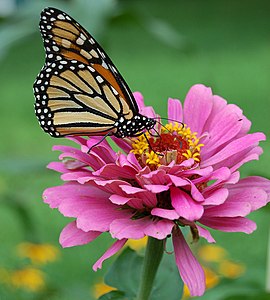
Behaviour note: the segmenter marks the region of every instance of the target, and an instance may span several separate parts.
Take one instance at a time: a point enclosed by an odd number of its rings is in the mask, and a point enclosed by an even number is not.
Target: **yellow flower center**
[[[188,159],[193,158],[196,163],[200,163],[200,151],[203,144],[199,144],[199,139],[196,132],[192,132],[187,125],[176,122],[170,123],[161,128],[160,134],[156,136],[151,136],[148,132],[143,135],[141,135],[137,138],[132,139],[132,152],[134,153],[142,165],[148,165],[152,170],[162,165],[168,165],[170,162],[175,161],[175,163],[179,164]]]

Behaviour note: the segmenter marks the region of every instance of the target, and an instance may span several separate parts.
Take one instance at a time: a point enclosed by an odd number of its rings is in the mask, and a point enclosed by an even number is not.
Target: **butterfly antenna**
[[[166,129],[166,125],[165,127],[160,121],[156,120],[156,121],[160,126],[161,124],[161,128],[162,126],[165,130],[169,131],[167,127]],[[155,129],[154,130],[157,132]],[[159,134],[158,133],[158,135],[159,135]]]
[[[178,120],[168,118],[162,117],[154,117],[156,118],[152,118],[163,127],[165,127],[162,123],[158,121],[158,119],[165,120],[173,122],[176,122],[180,124],[184,127],[184,123]],[[168,130],[167,127],[166,129]]]

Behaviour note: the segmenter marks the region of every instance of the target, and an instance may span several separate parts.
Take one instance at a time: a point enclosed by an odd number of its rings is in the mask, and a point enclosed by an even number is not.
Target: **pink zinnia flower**
[[[256,228],[256,224],[245,217],[251,212],[267,204],[270,200],[270,181],[264,178],[255,176],[240,179],[238,168],[248,161],[257,159],[262,152],[259,142],[266,139],[263,133],[248,133],[251,123],[243,114],[239,107],[229,104],[219,96],[213,95],[211,89],[201,85],[195,85],[189,90],[183,108],[179,100],[168,99],[168,119],[180,121],[170,123],[163,127],[159,124],[154,137],[147,133],[148,141],[143,135],[137,138],[113,139],[124,152],[115,152],[105,140],[93,148],[88,155],[87,151],[101,139],[93,137],[89,139],[77,137],[70,138],[81,146],[81,150],[68,146],[56,146],[52,149],[63,151],[59,158],[63,161],[48,164],[50,168],[62,173],[61,177],[66,183],[61,186],[49,188],[44,192],[44,200],[52,208],[58,208],[62,215],[76,219],[64,228],[60,237],[60,242],[64,248],[89,243],[104,232],[109,232],[116,241],[93,266],[94,271],[102,267],[102,262],[120,250],[128,239],[140,239],[146,236],[162,239],[172,235],[176,263],[182,278],[193,296],[202,295],[205,289],[205,279],[203,270],[191,251],[180,228],[189,227],[195,240],[202,237],[211,243],[215,242],[207,228],[211,228],[222,231],[252,233]],[[149,117],[157,117],[152,108],[144,106],[141,94],[134,93],[141,113]]]

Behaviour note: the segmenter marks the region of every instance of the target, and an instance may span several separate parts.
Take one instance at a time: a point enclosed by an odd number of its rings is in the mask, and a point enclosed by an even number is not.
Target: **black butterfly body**
[[[156,123],[154,119],[141,115],[133,95],[128,86],[108,56],[92,36],[79,24],[67,14],[55,8],[46,8],[41,12],[40,29],[46,53],[45,64],[34,83],[35,107],[36,115],[43,130],[54,137],[60,137],[70,135],[104,136],[113,135],[120,138],[139,136],[146,130],[152,129]]]

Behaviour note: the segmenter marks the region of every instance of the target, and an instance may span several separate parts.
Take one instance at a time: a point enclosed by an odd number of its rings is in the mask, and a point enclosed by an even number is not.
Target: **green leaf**
[[[162,300],[164,299],[177,300],[181,299],[181,296],[183,292],[183,282],[180,277],[179,272],[176,265],[174,255],[165,253],[162,260],[157,273],[151,295],[150,296],[150,300]]]
[[[127,247],[118,257],[109,270],[104,279],[105,283],[118,289],[125,292],[126,294],[134,297],[136,296],[140,280],[140,276],[142,269],[143,257],[139,256],[135,251]]]
[[[252,300],[256,299],[263,300],[269,300],[270,298],[270,294],[268,293],[260,292],[262,293],[253,294],[252,292],[252,295],[240,294],[242,295],[233,295],[224,299],[225,300]]]
[[[120,255],[113,264],[106,275],[104,280],[106,284],[112,286],[125,293],[126,297],[125,299],[133,299],[137,294],[142,272],[143,257],[139,256],[135,251],[127,247]],[[180,299],[183,291],[183,283],[181,279],[175,262],[174,255],[167,254],[165,253],[158,270],[150,297],[150,300],[165,300],[163,299],[178,300]],[[104,298],[103,300],[108,298]]]
[[[108,293],[104,295],[103,295],[99,298],[97,299],[100,300],[129,300],[129,299],[131,300],[131,298],[128,298],[126,297],[124,292],[118,291],[112,291]]]

